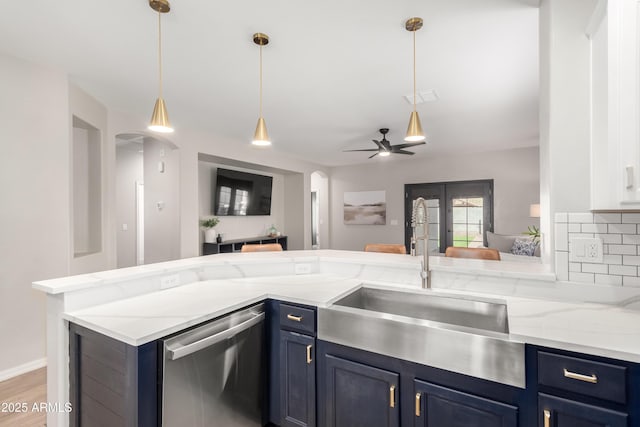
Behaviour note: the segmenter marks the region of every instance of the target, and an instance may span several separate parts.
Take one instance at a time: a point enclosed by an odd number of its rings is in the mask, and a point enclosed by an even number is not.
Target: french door
[[[477,180],[471,181],[414,184],[405,184],[405,244],[409,251],[412,232],[411,219],[414,201],[419,197],[427,199],[429,236],[428,248],[429,252],[444,252],[448,246],[471,247],[477,247],[486,246],[486,231],[493,231],[493,180]],[[423,230],[417,230],[420,235]]]

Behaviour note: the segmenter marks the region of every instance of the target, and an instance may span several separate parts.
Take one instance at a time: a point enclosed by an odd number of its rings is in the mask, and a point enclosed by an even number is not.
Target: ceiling
[[[178,134],[181,129],[196,129],[250,143],[258,116],[258,47],[252,43],[252,33],[265,32],[272,40],[264,50],[264,114],[273,144],[272,150],[329,166],[367,162],[368,153],[342,153],[346,149],[373,148],[372,138],[379,139],[378,127],[391,128],[388,138],[394,145],[402,142],[411,109],[404,96],[412,93],[412,35],[403,28],[407,17],[421,16],[425,25],[417,34],[417,91],[436,90],[439,100],[417,106],[429,144],[414,148],[417,157],[533,146],[538,144],[538,0],[329,0],[310,2],[295,0],[240,0],[223,2],[173,0],[171,13],[163,17],[164,95],[173,126]],[[69,72],[70,79],[111,108],[150,117],[157,92],[157,16],[148,6],[147,0],[69,0],[61,1],[11,1],[11,13],[0,14],[0,51]],[[376,157],[368,162],[394,161]]]

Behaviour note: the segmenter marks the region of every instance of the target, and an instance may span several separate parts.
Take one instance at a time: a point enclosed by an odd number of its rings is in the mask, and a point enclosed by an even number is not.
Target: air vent
[[[432,90],[425,91],[417,93],[416,98],[416,104],[420,104],[428,102],[432,102],[437,101],[439,97],[436,91],[432,89]],[[409,105],[413,105],[413,94],[403,96]]]

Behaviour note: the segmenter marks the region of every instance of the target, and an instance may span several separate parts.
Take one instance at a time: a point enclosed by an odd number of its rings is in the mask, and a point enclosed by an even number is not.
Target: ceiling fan
[[[390,129],[386,128],[382,128],[378,130],[383,136],[381,140],[371,140],[376,144],[378,148],[370,149],[344,150],[344,152],[376,152],[368,158],[370,159],[378,155],[385,157],[391,154],[398,154],[413,155],[416,153],[405,150],[405,148],[425,144],[425,141],[399,144],[397,145],[391,145],[389,141],[385,138]]]

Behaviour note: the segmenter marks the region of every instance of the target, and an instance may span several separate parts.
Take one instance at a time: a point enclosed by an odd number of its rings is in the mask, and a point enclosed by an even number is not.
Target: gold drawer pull
[[[301,322],[303,318],[302,316],[296,316],[292,314],[288,314],[287,317],[287,319],[298,322]]]
[[[544,410],[544,427],[551,427],[551,415],[549,410]]]
[[[390,402],[390,406],[391,408],[395,408],[395,385],[392,385],[389,390]]]
[[[307,358],[306,360],[307,364],[311,364],[312,360],[311,352],[312,348],[312,345],[307,345],[307,349],[306,347],[307,353],[306,351]]]
[[[420,413],[421,393],[416,393],[415,398],[415,415],[416,417],[420,417]]]
[[[566,369],[564,369],[564,376],[568,378],[586,382],[592,383],[594,384],[598,382],[597,376],[595,374],[589,375],[585,375],[576,373],[569,371]]]

